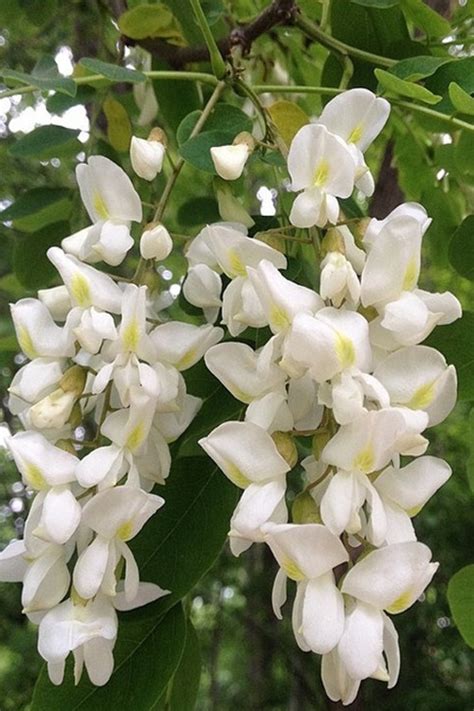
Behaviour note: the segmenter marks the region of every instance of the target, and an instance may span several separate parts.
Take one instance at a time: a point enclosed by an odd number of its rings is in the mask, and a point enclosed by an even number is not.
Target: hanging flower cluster
[[[38,292],[38,299],[25,298],[10,307],[19,343],[30,362],[19,370],[11,383],[9,407],[26,429],[10,438],[9,447],[26,486],[36,492],[21,541],[13,541],[0,555],[0,580],[23,581],[22,603],[25,614],[39,626],[38,651],[47,662],[49,675],[55,685],[63,681],[66,656],[72,651],[75,660],[74,675],[77,684],[85,664],[92,683],[105,685],[113,670],[113,649],[117,634],[117,610],[129,610],[157,599],[169,592],[152,583],[140,582],[138,567],[128,543],[166,501],[151,492],[155,483],[164,484],[172,464],[168,444],[179,437],[198,411],[202,400],[187,393],[182,371],[197,363],[209,346],[218,342],[224,333],[220,328],[160,320],[164,299],[146,286],[115,279],[87,263],[102,261],[117,267],[133,245],[129,224],[142,221],[141,201],[126,173],[106,157],[94,156],[76,169],[81,196],[93,224],[50,249],[47,255],[58,271],[64,285]],[[163,225],[150,225],[144,230],[140,245],[144,259],[164,259],[172,249],[171,239]],[[96,436],[90,443],[76,442],[74,432],[83,421],[94,422]],[[77,450],[91,450],[79,460]]]
[[[411,519],[452,473],[447,463],[424,453],[429,443],[422,433],[448,416],[456,400],[456,372],[435,349],[420,344],[436,326],[450,323],[460,316],[460,304],[451,293],[433,294],[418,288],[422,238],[431,222],[421,204],[402,204],[383,220],[361,221],[355,234],[342,223],[339,198],[349,198],[355,188],[370,197],[375,185],[363,154],[385,125],[390,104],[365,89],[353,89],[329,101],[317,122],[303,127],[294,138],[288,154],[288,168],[295,197],[289,219],[294,228],[309,229],[321,257],[319,293],[284,276],[287,256],[265,242],[248,236],[245,225],[227,222],[206,226],[189,245],[183,295],[204,313],[207,325],[164,321],[165,299],[147,286],[113,277],[91,265],[101,261],[116,268],[132,247],[131,222],[142,222],[141,200],[124,171],[105,157],[94,156],[76,169],[81,196],[92,223],[47,252],[64,283],[11,306],[19,345],[30,362],[19,370],[11,383],[9,406],[25,427],[8,444],[25,484],[36,492],[22,541],[14,541],[0,555],[0,580],[23,581],[22,605],[29,618],[39,625],[39,649],[54,683],[62,683],[67,654],[74,652],[76,683],[85,665],[92,683],[105,684],[112,673],[118,611],[141,606],[169,592],[141,580],[129,542],[165,501],[151,492],[156,483],[163,484],[170,470],[169,444],[182,434],[200,408],[200,399],[188,394],[182,373],[204,356],[207,367],[246,408],[243,420],[224,422],[199,441],[204,450],[243,493],[230,522],[230,547],[238,556],[254,543],[268,544],[279,566],[273,590],[273,608],[278,619],[287,597],[287,577],[296,582],[292,621],[298,647],[322,655],[322,679],[329,698],[348,704],[355,698],[362,680],[370,676],[395,685],[400,667],[397,634],[390,617],[411,607],[437,571],[428,547],[417,541]],[[211,149],[216,171],[227,181],[239,178],[256,144],[250,134],[239,134],[232,145]],[[131,162],[137,174],[150,182],[161,169],[165,148],[162,132],[131,141]],[[164,260],[172,250],[172,239],[162,223],[145,226],[139,243],[142,260]],[[219,318],[232,338],[251,328],[270,335],[259,348],[231,340],[220,343],[225,331],[214,325]],[[295,468],[302,484],[289,513],[287,474]],[[93,422],[95,436],[87,443],[75,439],[78,425]]]
[[[212,346],[205,355],[206,366],[246,408],[243,420],[222,423],[199,442],[228,478],[244,491],[232,518],[229,535],[232,552],[237,556],[257,541],[268,544],[279,566],[273,590],[273,608],[278,619],[287,597],[287,577],[297,583],[291,622],[298,647],[322,655],[322,681],[330,699],[348,704],[355,699],[362,679],[372,677],[395,685],[399,671],[398,636],[389,615],[405,611],[421,595],[437,568],[426,545],[417,541],[411,520],[452,473],[446,461],[424,454],[429,442],[422,433],[448,416],[456,401],[456,372],[435,349],[420,344],[436,326],[451,323],[462,314],[458,300],[450,293],[434,294],[418,288],[422,238],[431,221],[421,205],[409,203],[398,207],[384,220],[371,219],[358,243],[347,225],[327,228],[321,246],[320,294],[282,276],[286,257],[232,225],[207,226],[192,243],[188,252],[189,272],[183,291],[190,302],[203,308],[208,321],[214,322],[222,306],[222,321],[234,337],[249,327],[269,327],[272,336],[257,350],[245,343],[227,342]],[[340,210],[337,198],[349,197],[355,187],[370,196],[375,186],[362,154],[382,128],[389,114],[389,104],[363,88],[344,93],[328,103],[318,121],[299,130],[291,145],[287,161],[293,190],[300,191],[293,204],[290,220],[294,226],[308,228],[337,222]],[[289,523],[286,474],[300,464],[303,471],[303,488],[293,501]],[[231,279],[221,296],[221,274]],[[312,453],[308,455],[308,438],[312,436]],[[414,458],[402,466],[401,456]]]

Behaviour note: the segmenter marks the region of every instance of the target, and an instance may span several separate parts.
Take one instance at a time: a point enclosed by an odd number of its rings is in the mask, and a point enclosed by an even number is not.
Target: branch
[[[248,54],[254,41],[277,25],[292,24],[298,12],[296,0],[273,0],[270,5],[261,12],[252,22],[234,28],[228,36],[217,41],[217,46],[224,58],[230,56],[232,49],[240,46],[243,55]],[[137,44],[150,52],[155,56],[167,61],[172,68],[179,69],[188,63],[204,61],[209,61],[210,57],[209,51],[206,45],[182,47],[177,47],[159,39],[148,38],[136,40],[123,36],[122,39],[125,44],[132,46]]]

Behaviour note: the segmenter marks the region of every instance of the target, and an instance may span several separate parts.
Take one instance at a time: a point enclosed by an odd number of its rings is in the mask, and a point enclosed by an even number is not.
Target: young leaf
[[[376,68],[374,72],[381,86],[386,90],[392,93],[418,100],[430,104],[435,104],[441,101],[442,97],[434,94],[427,89],[417,84],[401,79],[393,74],[382,69]]]
[[[455,82],[451,82],[448,87],[449,97],[454,107],[460,112],[474,116],[474,98]]]
[[[89,58],[81,58],[79,63],[87,69],[95,74],[101,75],[113,82],[128,82],[133,83],[146,81],[146,75],[137,70],[132,70],[127,68],[104,62],[94,58]]]
[[[400,0],[400,5],[406,17],[417,27],[425,31],[427,37],[443,37],[449,34],[451,30],[451,26],[448,21],[432,9],[422,0]]]
[[[44,666],[36,685],[30,711],[104,711],[108,709],[151,709],[164,692],[179,663],[185,643],[186,627],[181,605],[175,605],[165,617],[156,615],[155,605],[148,605],[133,612],[121,615],[117,642],[114,650],[115,666],[114,671],[108,683],[103,687],[94,686],[88,681],[85,669],[80,684],[75,686],[73,681],[71,663],[67,664],[65,680],[61,686],[54,686],[49,680]]]
[[[457,627],[466,644],[474,649],[474,564],[471,564],[458,571],[450,580],[448,586],[447,595],[450,608]]]
[[[287,101],[277,101],[270,105],[267,110],[272,120],[276,127],[278,132],[286,146],[289,147],[294,137],[300,128],[309,123],[309,119],[305,112],[295,103]]]
[[[462,276],[474,282],[474,215],[469,215],[454,233],[449,246],[449,259],[453,267]]]
[[[128,151],[132,135],[132,130],[127,111],[121,103],[114,98],[109,96],[103,103],[103,108],[107,121],[107,136],[110,143],[114,149],[120,152]]]
[[[149,37],[158,37],[163,39],[172,40],[176,43],[183,44],[183,38],[178,25],[170,9],[161,3],[153,4],[142,4],[128,10],[121,15],[118,21],[120,31],[125,35],[133,39],[143,39]]]
[[[38,127],[15,142],[9,149],[9,153],[16,158],[26,158],[33,157],[40,160],[47,160],[51,158],[66,155],[70,155],[79,152],[82,144],[77,139],[79,131],[66,128],[61,126],[51,125],[47,125]]]

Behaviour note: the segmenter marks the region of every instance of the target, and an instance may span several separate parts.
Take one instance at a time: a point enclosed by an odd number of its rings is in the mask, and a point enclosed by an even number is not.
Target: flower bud
[[[64,374],[59,383],[59,387],[64,391],[73,393],[77,399],[82,394],[86,381],[87,373],[85,369],[80,366],[76,365],[68,369]]]
[[[292,517],[293,523],[301,524],[308,523],[322,523],[322,521],[318,507],[312,496],[307,490],[299,494],[294,500],[292,506]]]
[[[69,419],[77,396],[72,391],[66,392],[60,388],[41,400],[32,407],[29,412],[29,418],[34,427],[38,429],[61,429]]]
[[[171,252],[173,247],[172,239],[167,229],[161,223],[149,223],[146,227],[140,239],[140,250],[141,256],[145,259],[150,259],[163,260],[167,258]]]
[[[219,176],[226,180],[236,180],[241,176],[246,162],[248,158],[253,151],[255,146],[255,141],[252,135],[247,132],[242,132],[236,136],[232,145],[228,145],[212,147],[210,150],[215,169]]]
[[[130,153],[130,157],[133,169],[138,176],[151,182],[161,170],[165,151],[165,147],[162,141],[155,138],[150,137],[146,140],[133,136],[131,140]],[[153,129],[150,136],[156,135]]]
[[[274,442],[279,453],[292,469],[297,464],[298,460],[298,454],[294,439],[290,433],[277,431],[271,435]]]

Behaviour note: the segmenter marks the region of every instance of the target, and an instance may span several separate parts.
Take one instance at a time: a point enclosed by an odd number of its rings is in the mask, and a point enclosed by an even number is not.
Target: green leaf
[[[474,407],[470,412],[469,416],[468,429],[468,434],[470,446],[469,447],[469,453],[468,458],[466,464],[466,469],[467,477],[470,489],[472,494],[474,494]]]
[[[230,143],[239,132],[252,131],[252,121],[243,111],[234,105],[223,103],[219,103],[206,121],[205,128],[205,132],[216,130],[224,131],[231,136]],[[177,141],[179,146],[185,143],[189,138],[202,112],[198,110],[187,115],[180,124],[177,131]]]
[[[95,74],[101,75],[113,82],[126,82],[133,83],[146,81],[146,75],[137,70],[132,70],[127,68],[104,62],[101,60],[86,57],[80,59],[79,63],[87,69]]]
[[[58,8],[58,0],[20,0],[20,5],[24,11],[29,21],[37,27],[41,27],[51,20]]]
[[[462,276],[474,282],[474,215],[469,215],[454,233],[449,246],[449,259],[453,267]]]
[[[53,57],[46,55],[39,59],[31,74],[26,73],[7,68],[1,69],[0,74],[9,85],[9,80],[13,80],[14,84],[20,83],[33,86],[41,90],[50,91],[55,91],[66,94],[70,96],[75,96],[77,89],[76,83],[71,78],[63,77],[58,71],[56,63]]]
[[[441,351],[449,363],[455,365],[458,377],[458,391],[460,400],[474,400],[474,312],[464,310],[462,318],[451,324],[437,327],[424,343]]]
[[[77,91],[75,96],[71,96],[58,93],[53,94],[47,98],[46,107],[48,111],[54,114],[62,114],[69,109],[79,104],[86,104],[91,102],[96,96],[96,89],[91,86],[81,85],[77,87]]]
[[[24,193],[11,205],[0,213],[0,221],[14,221],[14,227],[20,231],[33,232],[49,224],[68,219],[72,208],[69,198],[71,194],[69,190],[64,188],[35,188]]]
[[[184,226],[193,226],[203,224],[207,224],[220,221],[217,202],[213,197],[200,197],[192,198],[179,206],[177,216],[178,223]]]
[[[38,127],[15,142],[9,149],[9,154],[17,158],[26,158],[33,157],[40,160],[45,160],[67,154],[70,155],[81,151],[82,144],[76,139],[80,131],[68,129],[61,126],[47,125]]]
[[[474,98],[455,82],[451,82],[448,87],[449,97],[453,105],[459,112],[474,116]]]
[[[154,5],[146,4],[142,4],[123,13],[118,20],[119,27],[121,32],[128,37],[135,39],[143,39],[149,37],[158,37],[163,39],[172,40],[181,44],[183,43],[183,38],[178,24],[169,8],[160,2]]]
[[[47,677],[46,668],[43,668],[36,685],[30,711],[104,711],[108,709],[135,709],[139,711],[151,708],[163,693],[178,665],[184,647],[186,631],[185,621],[181,605],[175,605],[165,617],[156,616],[155,605],[148,605],[133,612],[120,615],[118,638],[114,651],[115,665],[114,671],[108,683],[101,687],[94,686],[88,681],[85,669],[79,686],[74,686],[72,675],[71,662],[67,665],[65,682],[59,686],[53,686]]]
[[[171,685],[171,690],[168,700],[169,705],[167,711],[193,711],[196,702],[201,674],[201,669],[202,665],[199,640],[195,629],[190,620],[187,619],[186,641],[182,657],[179,665],[173,677]]]
[[[19,281],[26,289],[33,290],[48,286],[57,274],[56,270],[46,256],[46,252],[51,246],[60,244],[61,240],[70,234],[70,226],[68,222],[60,222],[55,224],[51,224],[31,235],[18,235],[15,240],[15,244],[13,256],[13,265],[15,274]]]
[[[373,7],[379,9],[383,9],[387,8],[392,7],[399,4],[400,0],[351,0],[353,3],[367,7]]]
[[[270,105],[267,109],[276,128],[283,141],[288,148],[297,132],[305,125],[309,123],[309,118],[303,110],[298,105],[293,102],[287,101],[277,101]]]
[[[163,496],[166,502],[159,514],[151,519],[140,534],[131,544],[140,572],[140,579],[156,583],[172,593],[152,604],[156,614],[163,613],[189,592],[215,561],[226,539],[230,518],[237,500],[237,490],[211,460],[195,457],[180,457],[174,459],[170,475],[165,486],[155,487],[155,492]]]
[[[410,82],[414,82],[432,75],[440,66],[449,62],[454,61],[452,57],[445,57],[423,56],[424,55],[402,60],[390,68],[390,73],[394,74],[400,78]]]
[[[10,352],[14,353],[18,352],[19,348],[17,340],[15,335],[6,336],[0,337],[0,352],[4,353],[5,352]]]
[[[453,618],[460,633],[467,645],[474,649],[474,564],[471,564],[458,571],[449,581],[447,593],[448,600]]]
[[[195,82],[180,80],[165,80],[153,79],[153,86],[156,95],[159,100],[160,113],[164,118],[167,125],[175,134],[181,121],[191,112],[200,108],[202,105],[201,97]],[[153,56],[152,61],[152,70],[165,70],[169,69],[169,65],[163,60]]]
[[[426,79],[426,86],[430,91],[440,94],[444,97],[442,102],[437,105],[436,110],[449,114],[454,113],[455,109],[449,97],[449,84],[454,81],[469,94],[474,93],[474,56],[461,59],[457,59],[442,66],[431,76]]]
[[[382,69],[376,68],[374,72],[381,86],[386,90],[392,93],[411,98],[430,104],[435,104],[441,101],[442,97],[434,94],[427,89],[417,84],[401,79],[393,74]]]
[[[421,0],[400,0],[400,5],[407,19],[411,21],[417,27],[425,31],[427,37],[443,37],[447,35],[451,32],[451,27],[450,23]]]
[[[107,137],[112,147],[119,152],[123,152],[128,151],[132,135],[132,130],[130,120],[127,112],[123,105],[113,97],[107,97],[103,103],[103,110],[107,120]]]
[[[216,172],[212,161],[210,151],[211,147],[231,144],[235,134],[229,132],[225,130],[215,130],[203,132],[188,140],[180,146],[180,155],[189,163],[200,170],[216,175]]]

